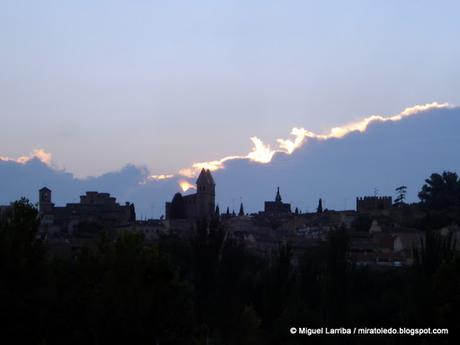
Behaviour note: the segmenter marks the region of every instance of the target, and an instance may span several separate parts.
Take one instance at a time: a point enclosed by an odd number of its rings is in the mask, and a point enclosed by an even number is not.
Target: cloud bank
[[[278,148],[272,149],[269,144],[264,144],[262,140],[255,136],[250,138],[253,144],[251,151],[246,155],[237,155],[225,157],[221,159],[205,162],[201,162],[193,163],[191,167],[181,169],[178,174],[185,177],[192,178],[197,177],[202,168],[214,171],[225,168],[226,163],[235,160],[247,160],[258,163],[266,164],[271,162],[275,154],[282,153],[290,155],[296,150],[302,146],[310,139],[326,140],[334,138],[341,138],[354,131],[364,132],[372,123],[385,122],[389,121],[393,122],[402,120],[404,118],[428,111],[432,110],[448,108],[451,106],[447,103],[443,103],[434,102],[421,105],[417,105],[404,109],[401,113],[391,116],[373,115],[366,117],[359,121],[342,126],[332,128],[327,134],[318,134],[307,130],[303,128],[294,127],[290,133],[295,139],[277,139]],[[167,176],[175,176],[172,174]]]
[[[198,163],[175,174],[152,175],[146,167],[129,165],[120,170],[80,180],[68,172],[56,169],[49,153],[42,149],[37,149],[27,156],[15,158],[1,157],[0,162],[0,205],[25,196],[36,202],[38,189],[45,185],[53,190],[53,199],[57,205],[78,201],[78,196],[89,190],[112,193],[120,202],[130,201],[135,202],[138,218],[158,216],[164,213],[164,202],[170,200],[176,191],[193,192],[195,172],[204,167],[212,169],[217,185],[217,200],[223,210],[228,207],[237,209],[241,199],[249,212],[263,209],[263,200],[273,200],[277,185],[280,186],[284,200],[304,211],[313,210],[319,197],[323,198],[325,207],[335,209],[354,208],[354,197],[373,193],[376,187],[380,194],[392,195],[395,187],[403,184],[409,186],[409,199],[415,202],[417,192],[430,173],[446,170],[460,171],[460,163],[456,157],[460,149],[460,138],[457,133],[460,126],[460,109],[444,104],[433,103],[408,108],[398,114],[390,116],[373,115],[354,123],[332,129],[324,134],[313,133],[301,128],[293,128],[291,139],[279,139],[274,150],[257,138],[252,138],[254,147],[248,154],[232,156],[209,162]]]
[[[21,156],[15,159],[4,156],[0,156],[0,160],[2,161],[6,161],[15,162],[21,164],[25,164],[34,159],[37,159],[47,165],[51,165],[52,157],[51,153],[47,152],[43,149],[39,148],[35,148],[30,155],[26,156]]]

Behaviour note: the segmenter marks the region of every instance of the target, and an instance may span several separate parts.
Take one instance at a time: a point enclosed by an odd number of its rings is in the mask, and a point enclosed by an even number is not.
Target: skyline
[[[270,164],[262,164],[247,159],[232,159],[225,161],[225,168],[213,171],[217,187],[217,201],[221,207],[236,207],[239,200],[244,201],[245,209],[252,212],[261,208],[261,200],[273,200],[275,187],[280,186],[283,199],[302,210],[311,210],[317,206],[318,198],[322,198],[324,206],[330,209],[347,209],[357,196],[374,195],[377,188],[379,195],[393,195],[396,187],[403,185],[407,186],[407,200],[412,203],[418,200],[417,194],[424,180],[432,173],[446,171],[459,172],[460,168],[458,161],[454,159],[460,149],[457,130],[460,125],[460,107],[436,105],[406,109],[401,113],[382,118],[369,117],[346,128],[356,129],[343,136],[328,138],[311,135],[306,144],[300,145],[290,154],[284,151],[274,153]],[[58,169],[43,162],[50,156],[42,152],[42,160],[22,157],[21,162],[11,161],[0,161],[0,175],[2,179],[0,186],[0,202],[6,203],[24,196],[33,201],[37,198],[37,190],[44,186],[54,190],[57,204],[65,204],[87,191],[109,192],[122,202],[134,202],[140,215],[153,215],[157,218],[163,213],[163,203],[180,190],[180,185],[184,182],[189,186],[194,184],[196,178],[186,178],[177,174],[170,178],[152,179],[150,171],[144,166],[126,165],[119,170],[111,171],[95,177],[79,179],[70,172]],[[344,128],[333,131],[337,135],[344,133]],[[186,193],[194,193],[194,188]]]
[[[460,316],[460,55],[460,0],[219,0],[39,0],[0,1],[0,277],[0,336],[5,344],[169,344],[260,345],[319,343],[405,344],[408,340],[425,344],[456,343]]]
[[[458,2],[390,1],[366,3],[362,1],[340,2],[241,2],[151,2],[143,1],[127,4],[121,1],[69,4],[51,1],[17,1],[4,3],[0,12],[0,38],[2,43],[0,87],[0,110],[5,130],[0,139],[0,156],[16,158],[40,148],[50,153],[58,166],[80,177],[95,176],[119,169],[128,163],[147,166],[153,175],[167,175],[191,166],[195,162],[207,162],[233,155],[246,155],[251,149],[250,138],[255,136],[275,149],[278,138],[290,138],[292,127],[304,128],[316,133],[325,133],[334,126],[356,122],[369,114],[397,114],[406,107],[433,102],[460,105],[460,68],[457,62],[460,56],[460,47],[454,43],[460,32],[456,14],[460,8]]]

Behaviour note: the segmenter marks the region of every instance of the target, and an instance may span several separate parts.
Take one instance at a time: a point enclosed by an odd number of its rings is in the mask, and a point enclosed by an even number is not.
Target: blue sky
[[[251,147],[250,137],[255,135],[272,144],[279,138],[286,138],[292,127],[301,127],[318,132],[374,114],[394,114],[409,106],[436,101],[460,105],[460,44],[459,2],[455,1],[77,1],[16,1],[0,1],[0,113],[3,129],[0,138],[0,156],[18,157],[40,147],[52,153],[54,163],[80,176],[94,175],[119,168],[127,163],[146,164],[154,174],[174,172],[195,162],[248,153]]]

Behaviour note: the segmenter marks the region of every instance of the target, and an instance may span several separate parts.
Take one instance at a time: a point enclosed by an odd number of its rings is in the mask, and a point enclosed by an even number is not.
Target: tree
[[[264,286],[260,293],[262,302],[261,309],[261,313],[265,329],[273,329],[277,321],[286,309],[289,298],[289,294],[294,280],[294,274],[295,274],[292,263],[293,252],[291,245],[287,243],[286,244],[278,243],[278,250],[274,252],[263,277],[264,281]]]
[[[222,254],[222,250],[225,238],[225,231],[221,223],[217,220],[208,221],[204,219],[197,222],[196,227],[196,232],[192,240],[193,283],[195,288],[196,310],[197,314],[196,317],[198,322],[203,329],[206,337],[208,337],[210,326],[213,322],[212,314],[215,306],[214,302],[216,294],[218,291],[216,286],[218,271]]]
[[[456,173],[452,172],[444,172],[441,174],[432,174],[429,179],[425,180],[425,184],[418,195],[421,201],[421,205],[426,213],[425,225],[432,228],[439,228],[454,223],[460,223],[460,181]]]
[[[429,276],[435,274],[439,268],[443,263],[447,263],[453,261],[455,257],[455,252],[456,242],[452,232],[449,232],[445,237],[439,232],[428,228],[425,232],[425,238],[421,240],[421,244],[420,249],[414,249],[414,253],[415,261],[418,266],[423,268],[424,273]]]
[[[239,211],[238,216],[244,216],[245,212],[244,214],[244,210],[243,203],[241,202]]]
[[[23,198],[12,204],[0,221],[0,343],[39,343],[40,335],[43,330],[47,295],[46,289],[49,283],[46,278],[46,258],[42,240],[38,238],[37,234],[39,223],[38,211],[27,199]]]
[[[344,324],[347,318],[348,296],[348,287],[349,272],[348,261],[349,239],[345,227],[343,226],[333,231],[329,232],[327,253],[326,270],[324,280],[324,299],[323,304],[326,320],[332,325]]]
[[[405,203],[407,192],[407,186],[403,186],[405,185],[398,187],[395,189],[396,193],[396,197],[394,202],[394,206],[399,207]]]
[[[446,172],[446,171],[441,174],[435,173],[430,176],[430,178],[425,180],[425,183],[418,195],[423,205],[429,209],[438,210],[445,210],[454,207],[459,206],[460,202],[460,181],[457,174],[453,172]]]
[[[322,199],[320,197],[317,208],[317,213],[322,213],[323,211]]]

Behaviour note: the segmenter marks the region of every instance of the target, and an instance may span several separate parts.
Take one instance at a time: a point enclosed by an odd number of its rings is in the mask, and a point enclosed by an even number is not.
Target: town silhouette
[[[218,186],[210,171],[203,169],[196,180],[196,194],[176,193],[165,205],[165,216],[158,219],[136,220],[135,204],[127,202],[121,206],[110,193],[89,191],[77,202],[55,207],[50,187],[40,188],[38,206],[24,198],[0,207],[0,269],[2,273],[1,304],[2,338],[4,343],[55,344],[300,344],[306,341],[294,327],[318,329],[314,343],[344,343],[349,330],[359,326],[367,332],[356,339],[356,343],[407,343],[411,336],[374,336],[382,328],[408,330],[434,328],[449,331],[443,335],[425,334],[417,336],[427,344],[451,343],[458,329],[459,313],[458,297],[460,260],[457,240],[460,229],[460,180],[455,172],[432,173],[420,188],[418,203],[406,203],[407,186],[395,187],[395,196],[357,196],[355,210],[327,210],[320,198],[315,212],[305,213],[283,201],[281,187],[270,186],[274,191],[274,201],[265,201],[263,211],[247,214],[242,201],[237,210],[227,208],[221,211],[215,200]]]
[[[341,1],[257,0],[79,1],[19,0],[0,3],[0,345],[435,345],[460,344],[460,1]]]

